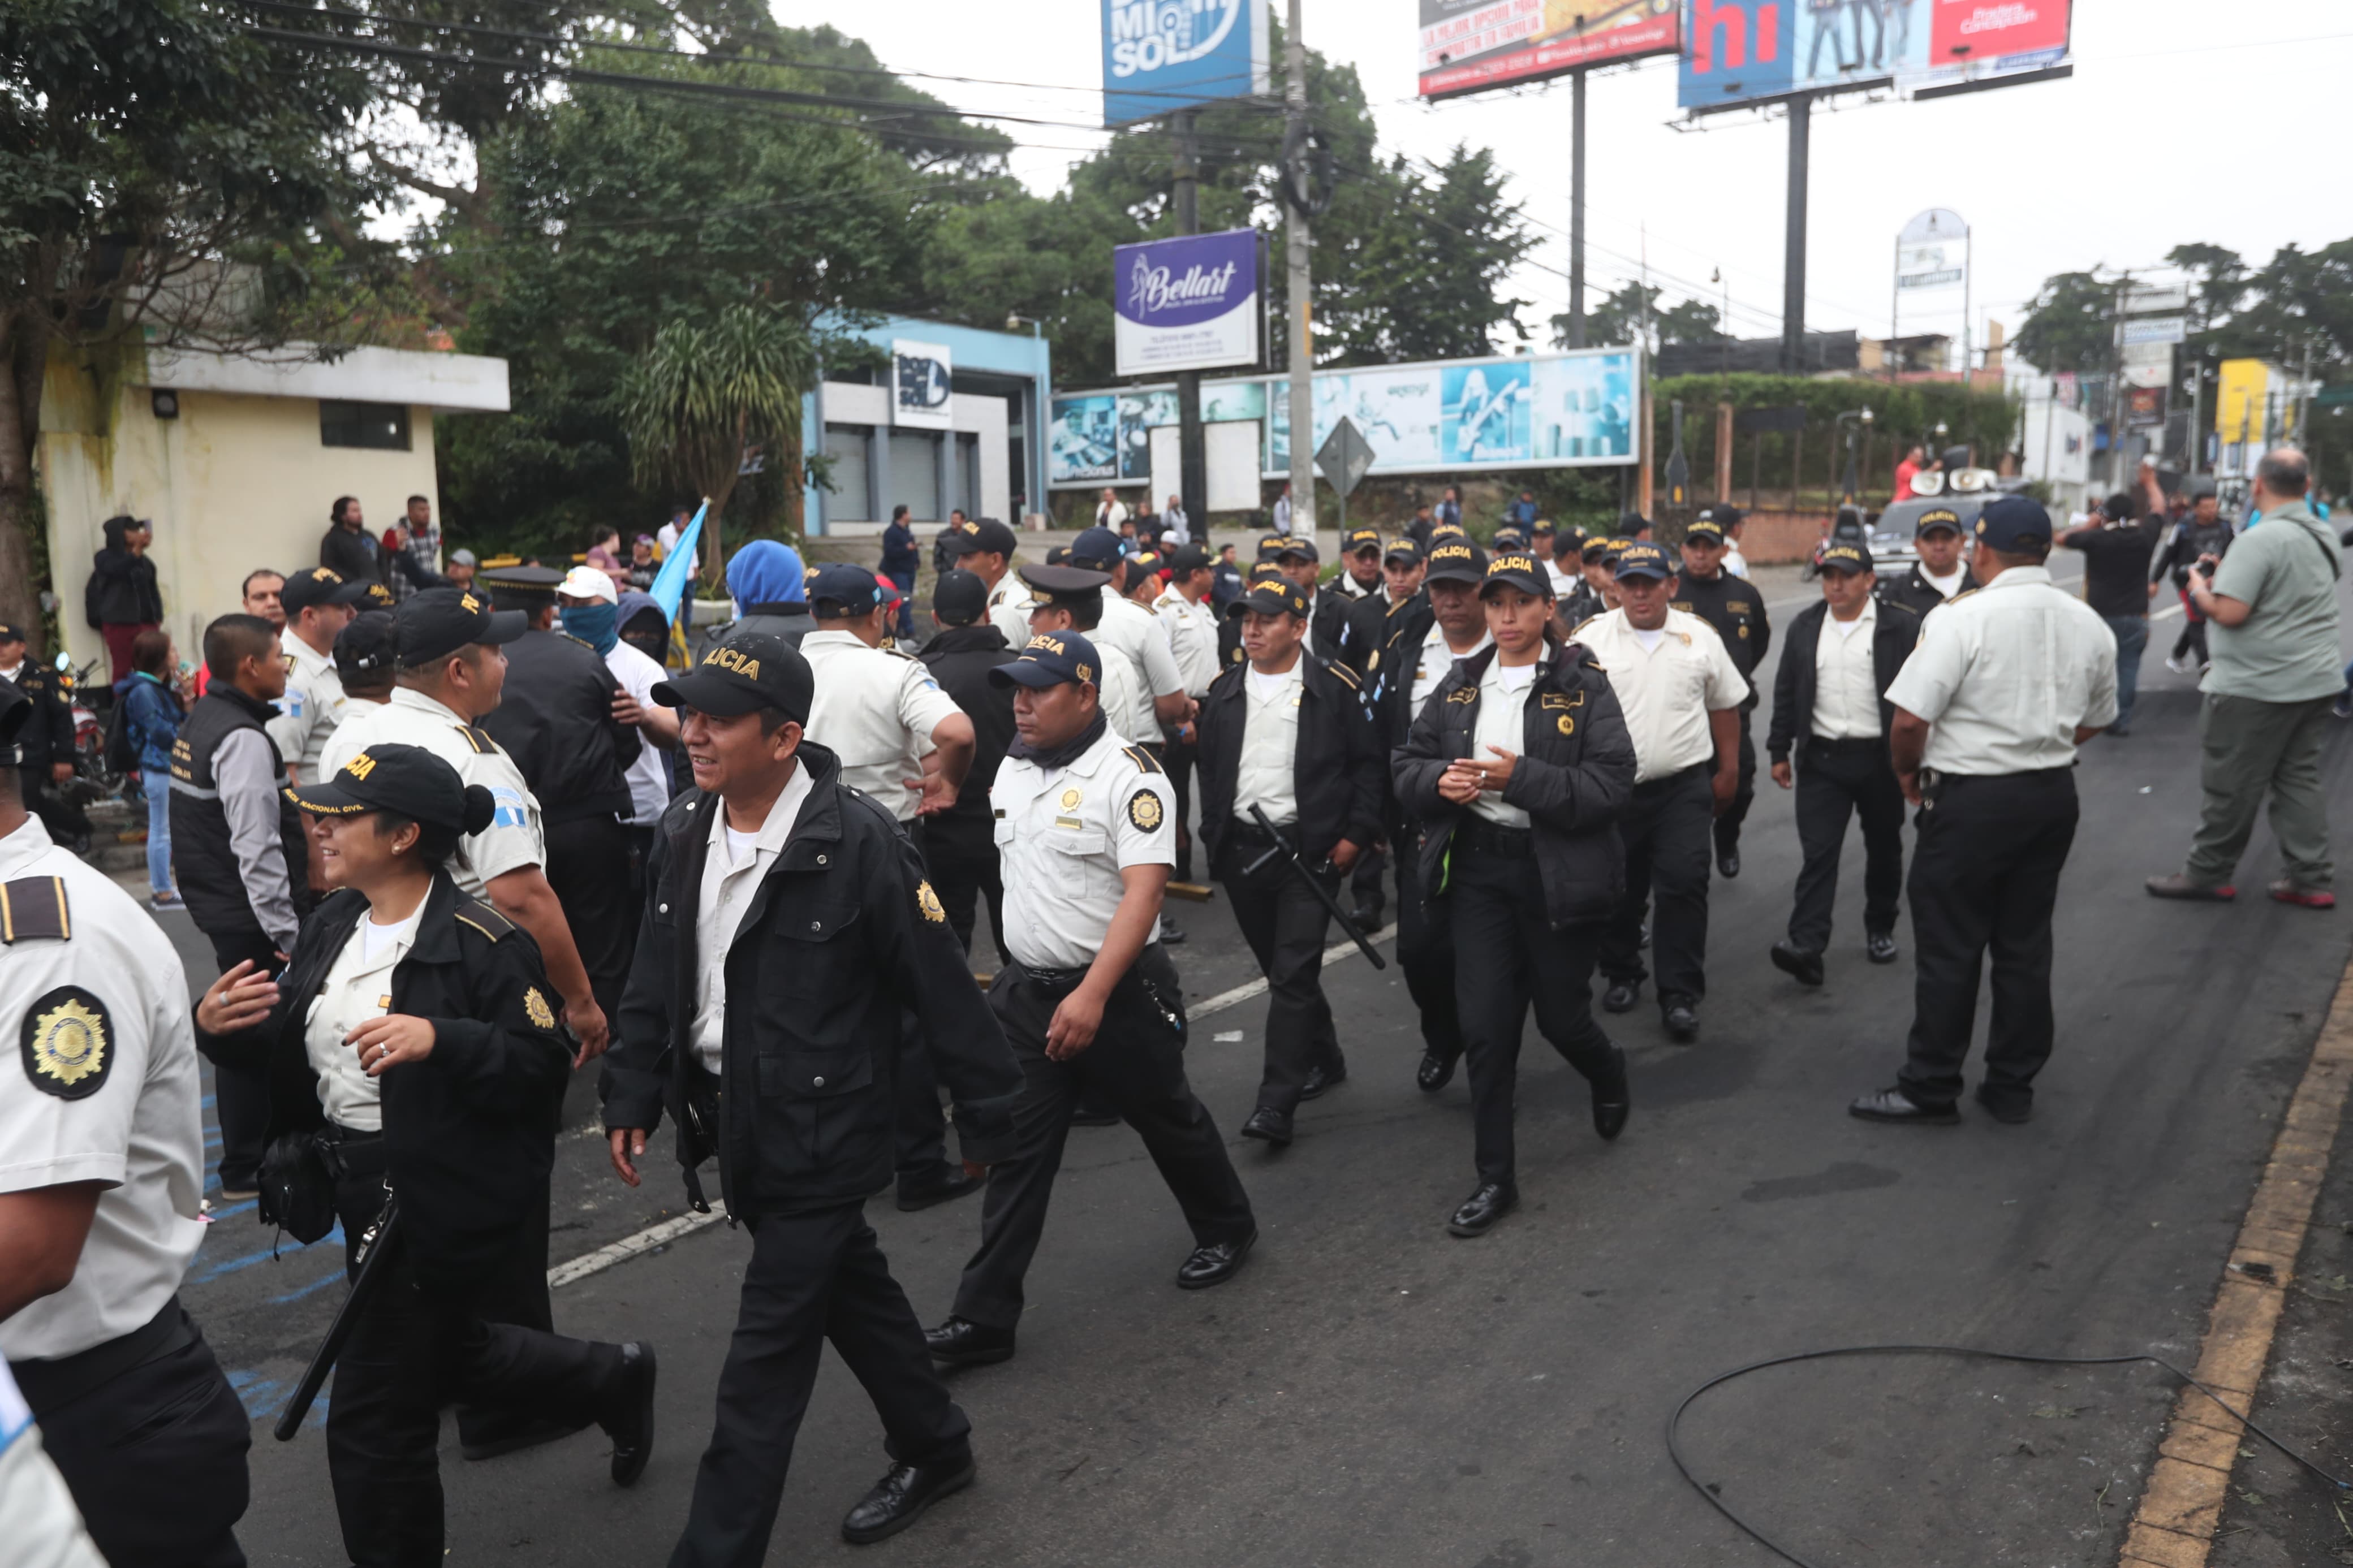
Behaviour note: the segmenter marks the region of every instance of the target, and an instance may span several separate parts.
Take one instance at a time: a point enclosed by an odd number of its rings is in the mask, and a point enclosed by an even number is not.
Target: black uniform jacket
[[[620,687],[599,654],[585,643],[561,633],[534,629],[507,646],[509,666],[499,707],[481,718],[479,726],[515,760],[550,826],[596,816],[630,816],[633,808],[624,770],[637,760],[642,742],[638,731],[614,720],[611,704]]]
[[[1698,616],[1716,630],[1743,677],[1752,677],[1770,647],[1771,633],[1762,595],[1748,581],[1720,570],[1715,578],[1705,580],[1686,575],[1679,579],[1678,595],[1671,606]],[[1758,694],[1752,678],[1746,706],[1754,707]]]
[[[1327,855],[1343,837],[1366,848],[1382,835],[1382,754],[1376,728],[1362,701],[1356,676],[1345,666],[1323,661],[1302,647],[1303,676],[1293,771],[1300,853],[1312,861]],[[1214,863],[1233,827],[1255,823],[1236,814],[1235,795],[1249,704],[1246,689],[1250,667],[1247,662],[1224,669],[1201,702],[1198,721],[1201,835]]]
[[[961,847],[967,844],[993,855],[993,823],[988,794],[1015,732],[1011,688],[989,681],[987,672],[1017,657],[998,628],[986,620],[968,626],[944,626],[917,654],[941,688],[972,719],[976,738],[975,752],[954,806],[930,819],[925,831],[934,840],[944,834]]]
[[[1374,716],[1385,758],[1405,743],[1416,715],[1410,701],[1419,652],[1435,623],[1435,614],[1426,590],[1408,600],[1384,621],[1384,640],[1366,672],[1365,684],[1367,705]]]
[[[1555,929],[1604,919],[1616,906],[1625,887],[1624,852],[1615,824],[1633,788],[1637,760],[1621,710],[1601,668],[1579,644],[1559,647],[1538,676],[1525,716],[1522,749],[1502,798],[1528,813],[1549,922]],[[1497,651],[1491,647],[1461,660],[1432,693],[1391,764],[1396,792],[1406,812],[1419,825],[1419,885],[1426,898],[1443,897],[1454,828],[1474,814],[1440,795],[1438,784],[1450,762],[1472,756],[1483,673]]]
[[[1009,1156],[1015,1146],[1010,1111],[1024,1080],[912,844],[883,807],[839,784],[840,764],[832,751],[804,740],[797,754],[814,786],[786,843],[746,909],[723,965],[726,989],[718,1121],[700,1137],[682,1117],[678,1149],[691,1196],[701,1193],[694,1168],[715,1150],[730,1215],[740,1220],[862,1202],[893,1179],[894,1075],[902,1006],[920,1016],[940,1079],[950,1089],[965,1158],[986,1163]],[[606,1128],[655,1129],[666,1107],[676,1117],[695,1079],[696,916],[716,797],[691,789],[672,802],[654,837],[644,922],[600,1088]]]
[[[54,762],[72,762],[77,757],[72,710],[59,687],[58,672],[28,657],[16,677],[16,689],[34,702],[34,710],[19,732],[18,742],[22,748],[21,766],[26,770],[47,770]]]
[[[1327,586],[1318,586],[1310,604],[1309,621],[1310,627],[1309,647],[1319,657],[1328,659],[1338,658],[1344,638],[1347,610],[1356,601],[1345,597]]]
[[[435,1044],[427,1059],[394,1066],[379,1075],[390,1184],[399,1196],[406,1245],[422,1278],[439,1290],[471,1299],[499,1277],[546,1191],[571,1053],[556,1028],[556,999],[534,940],[488,904],[467,896],[445,872],[435,877],[412,945],[391,973],[388,1013],[426,1018],[435,1026]],[[362,894],[344,889],[326,898],[305,921],[280,983],[280,1001],[267,1020],[253,1028],[265,1049],[270,1099],[268,1137],[320,1128],[325,1122],[305,1044],[306,1017],[332,966],[370,907]]]
[[[1362,677],[1377,674],[1389,641],[1402,621],[1418,606],[1426,606],[1426,598],[1419,593],[1403,600],[1394,599],[1385,587],[1380,591],[1348,603],[1337,658]]]
[[[1883,581],[1878,592],[1883,603],[1895,603],[1923,617],[1931,610],[1947,600],[1927,578],[1916,562],[1905,574],[1890,584]],[[1955,594],[1972,591],[1980,586],[1971,571],[1965,564]]]
[[[1811,737],[1818,644],[1828,615],[1828,603],[1817,603],[1798,615],[1789,624],[1776,679],[1767,751],[1775,763],[1787,760],[1793,749]],[[1874,679],[1879,699],[1881,733],[1883,740],[1892,727],[1893,708],[1885,694],[1918,641],[1921,617],[1905,606],[1882,596],[1878,599],[1873,643]]]

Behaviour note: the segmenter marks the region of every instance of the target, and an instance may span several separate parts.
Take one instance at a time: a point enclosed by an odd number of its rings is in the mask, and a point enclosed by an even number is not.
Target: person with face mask
[[[633,938],[644,892],[643,867],[651,846],[651,835],[671,798],[670,757],[680,742],[679,715],[653,700],[651,689],[666,676],[663,664],[622,638],[619,598],[609,575],[591,568],[575,567],[558,588],[558,615],[563,632],[597,652],[621,689],[613,705],[614,717],[638,731],[641,744],[639,754],[625,770],[632,806],[625,824],[630,846],[629,927]]]

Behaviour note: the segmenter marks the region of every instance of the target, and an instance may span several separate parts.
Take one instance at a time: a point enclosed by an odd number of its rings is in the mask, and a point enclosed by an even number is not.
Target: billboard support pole
[[[1570,225],[1568,347],[1580,350],[1586,346],[1585,275],[1587,68],[1579,67],[1572,74],[1571,221]]]
[[[1177,373],[1176,385],[1179,422],[1179,488],[1187,527],[1206,542],[1208,524],[1205,433],[1201,416],[1201,372],[1191,370]],[[1198,206],[1198,161],[1195,137],[1196,111],[1187,109],[1170,117],[1176,143],[1173,186],[1175,220],[1177,235],[1191,236],[1199,232]],[[1145,510],[1154,510],[1166,498],[1147,495]]]
[[[1299,533],[1300,508],[1305,508],[1306,537],[1315,532],[1312,374],[1313,362],[1310,286],[1310,238],[1307,215],[1295,206],[1288,214],[1287,253],[1289,326],[1289,446],[1293,533]],[[1303,127],[1307,118],[1306,66],[1302,27],[1302,0],[1288,0],[1285,47],[1285,91],[1287,129]]]
[[[1802,374],[1807,254],[1807,217],[1811,93],[1800,92],[1788,100],[1789,135],[1788,160],[1782,360],[1784,374]]]

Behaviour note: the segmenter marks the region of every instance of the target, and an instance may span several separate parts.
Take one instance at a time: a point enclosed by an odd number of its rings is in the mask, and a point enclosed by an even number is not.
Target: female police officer
[[[651,1345],[593,1343],[480,1318],[479,1286],[516,1240],[551,1169],[554,1112],[569,1068],[537,944],[488,904],[461,895],[445,866],[460,837],[489,826],[492,796],[424,748],[385,742],[360,751],[327,781],[286,792],[316,824],[330,895],[305,924],[285,973],[275,984],[242,963],[213,984],[198,1007],[198,1027],[214,1035],[257,1029],[267,1048],[272,1107],[264,1209],[284,1196],[275,1179],[307,1138],[332,1177],[332,1206],[353,1254],[394,1192],[401,1210],[382,1288],[371,1294],[340,1357],[327,1430],[330,1468],[346,1548],[356,1564],[438,1564],[443,1558],[441,1495],[436,1457],[439,1407],[456,1398],[605,1428],[613,1437],[612,1479],[627,1486],[642,1471],[650,1445],[655,1363]]]
[[[1513,1130],[1514,1090],[1522,1026],[1532,998],[1539,1030],[1591,1084],[1595,1128],[1607,1140],[1621,1131],[1630,1110],[1624,1056],[1594,1021],[1588,1006],[1599,923],[1611,910],[1623,882],[1623,858],[1613,824],[1632,786],[1636,761],[1624,720],[1604,674],[1581,647],[1560,639],[1549,582],[1532,554],[1496,554],[1480,588],[1493,647],[1461,659],[1429,697],[1393,766],[1402,808],[1420,825],[1419,895],[1451,899],[1459,1002],[1473,1101],[1478,1187],[1449,1220],[1454,1236],[1481,1236],[1516,1203]]]

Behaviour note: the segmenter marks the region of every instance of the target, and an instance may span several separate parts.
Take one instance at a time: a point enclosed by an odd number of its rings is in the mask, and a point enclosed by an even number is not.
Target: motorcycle
[[[99,800],[120,797],[126,780],[108,766],[106,724],[94,705],[90,682],[100,663],[96,658],[76,670],[67,654],[59,652],[57,661],[60,696],[68,702],[73,721],[74,780],[63,788],[75,805],[85,806]]]

